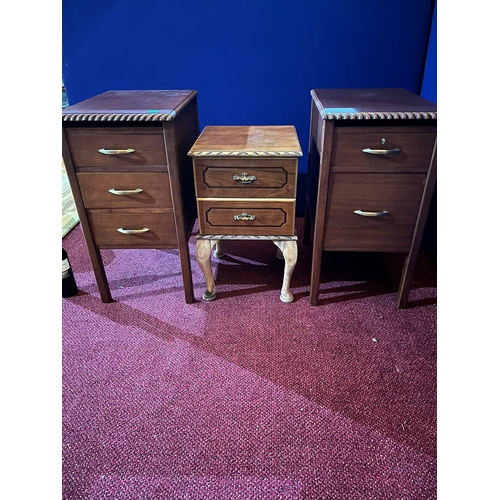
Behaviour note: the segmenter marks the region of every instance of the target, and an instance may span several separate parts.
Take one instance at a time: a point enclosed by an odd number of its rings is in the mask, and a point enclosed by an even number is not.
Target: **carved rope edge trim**
[[[253,151],[249,152],[235,151],[204,151],[200,152],[189,152],[188,155],[197,157],[214,156],[230,156],[261,157],[286,156],[299,157],[303,156],[302,152],[298,151]]]
[[[321,112],[322,119],[329,120],[351,120],[388,119],[386,120],[395,119],[437,119],[437,112],[375,112],[353,113],[340,113],[328,112],[328,109],[323,109]]]
[[[145,114],[104,114],[94,113],[86,114],[82,113],[72,114],[65,114],[62,118],[63,121],[133,121],[170,121],[174,119],[176,115],[175,110],[168,113],[156,114],[149,113]]]
[[[246,240],[267,240],[265,241],[274,240],[295,241],[299,240],[297,234],[293,235],[281,236],[277,235],[273,236],[269,235],[262,236],[254,235],[238,235],[216,234],[198,234],[196,235],[196,239],[220,240],[221,239]]]

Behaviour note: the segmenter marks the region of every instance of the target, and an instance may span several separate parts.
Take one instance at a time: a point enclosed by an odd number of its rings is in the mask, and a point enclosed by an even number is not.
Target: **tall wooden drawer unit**
[[[63,158],[88,248],[102,301],[109,303],[112,299],[100,253],[100,249],[117,248],[161,248],[178,249],[179,253],[186,303],[194,302],[188,241],[196,216],[196,208],[192,167],[187,153],[199,133],[196,91],[188,90],[173,91],[161,90],[157,91],[109,91],[63,109],[62,118],[62,134]]]
[[[312,91],[308,174],[305,219],[305,237],[308,242],[313,231],[313,258],[311,275],[310,304],[318,305],[322,251],[398,252],[407,254],[397,298],[397,308],[405,308],[436,178],[437,153],[436,149],[437,115],[435,104],[403,89],[326,89]]]

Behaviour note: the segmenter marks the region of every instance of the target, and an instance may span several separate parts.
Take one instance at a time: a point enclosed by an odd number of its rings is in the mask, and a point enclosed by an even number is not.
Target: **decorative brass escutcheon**
[[[247,213],[241,213],[243,214],[236,215],[234,216],[234,220],[239,221],[251,221],[255,220],[255,215],[251,215]]]
[[[256,180],[256,176],[250,175],[249,177],[248,174],[245,172],[244,172],[240,175],[242,176],[235,175],[233,176],[233,180],[237,182],[239,182],[243,184],[247,184],[252,182]]]

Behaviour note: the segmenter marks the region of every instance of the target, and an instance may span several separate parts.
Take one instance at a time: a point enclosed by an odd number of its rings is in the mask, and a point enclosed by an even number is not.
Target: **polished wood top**
[[[197,95],[197,91],[193,90],[114,90],[108,91],[62,109],[62,121],[168,121],[173,120],[183,107]]]
[[[249,156],[270,157],[277,156],[300,157],[302,153],[295,126],[206,126],[187,155],[192,156]]]
[[[323,120],[374,119],[437,119],[437,105],[403,88],[349,88],[347,89],[315,89],[310,92]]]

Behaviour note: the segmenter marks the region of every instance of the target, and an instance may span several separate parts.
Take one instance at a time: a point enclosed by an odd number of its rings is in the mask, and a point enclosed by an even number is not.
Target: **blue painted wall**
[[[420,95],[425,98],[437,104],[437,4],[434,8],[432,24],[429,39],[426,63],[424,73]],[[431,202],[422,241],[422,247],[437,268],[437,187],[436,185]]]
[[[425,98],[437,104],[437,4],[434,8],[432,23],[428,46],[426,62],[422,84],[420,95]]]
[[[401,87],[420,94],[425,67],[429,35],[433,19],[434,0],[307,0],[253,0],[249,3],[230,0],[62,0],[62,73],[70,105],[110,89],[198,89],[200,129],[207,125],[295,125],[304,154],[299,163],[298,216],[302,212],[307,156],[311,89],[342,87]]]

